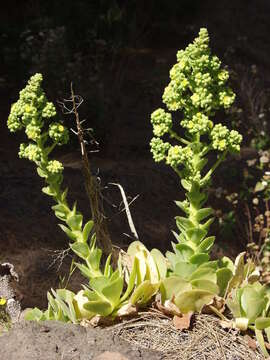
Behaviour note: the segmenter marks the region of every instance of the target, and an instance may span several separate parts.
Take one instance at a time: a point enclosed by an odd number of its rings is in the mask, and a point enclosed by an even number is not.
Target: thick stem
[[[190,143],[189,141],[181,137],[176,133],[172,130],[170,128],[169,132],[172,138],[174,138],[180,142],[181,142],[186,145],[189,145]]]
[[[207,183],[210,178],[216,169],[225,159],[228,152],[229,151],[225,151],[218,159],[212,167],[207,173],[201,180],[201,182],[200,182],[202,186]]]

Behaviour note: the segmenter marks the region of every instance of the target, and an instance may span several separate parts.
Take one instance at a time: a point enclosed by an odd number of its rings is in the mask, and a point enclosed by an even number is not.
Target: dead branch
[[[111,239],[109,234],[104,213],[102,199],[100,192],[100,187],[96,177],[92,175],[90,164],[87,153],[85,147],[84,135],[80,120],[79,118],[78,109],[82,102],[82,98],[74,94],[73,87],[71,83],[71,94],[72,108],[71,112],[75,115],[77,130],[77,134],[81,149],[83,167],[82,169],[84,177],[86,191],[89,199],[92,217],[94,222],[94,227],[96,234],[98,244],[101,248],[103,252],[107,255],[111,254],[113,250],[112,245]]]

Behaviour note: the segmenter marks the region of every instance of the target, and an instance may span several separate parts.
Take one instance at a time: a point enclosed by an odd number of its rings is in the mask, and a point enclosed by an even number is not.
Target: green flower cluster
[[[231,152],[239,152],[240,150],[240,145],[242,141],[242,135],[241,135],[236,131],[235,130],[229,131],[227,127],[222,125],[223,124],[218,124],[216,125],[215,125],[211,133],[212,145],[213,149],[220,151],[224,151],[228,150]]]
[[[52,140],[59,145],[62,145],[67,143],[69,139],[69,136],[68,131],[61,123],[57,123],[55,122],[49,125],[49,135]]]
[[[209,132],[212,127],[213,127],[213,123],[209,118],[209,117],[200,112],[199,112],[194,115],[193,115],[191,119],[185,119],[181,121],[181,126],[182,126],[188,130],[190,134],[194,134],[198,133],[203,134]]]
[[[163,96],[163,100],[169,111],[181,110],[183,117],[179,124],[186,130],[186,139],[181,138],[173,130],[172,115],[164,110],[160,108],[154,111],[151,116],[151,121],[153,128],[154,139],[150,143],[151,151],[156,162],[165,160],[170,165],[180,174],[179,171],[190,179],[198,179],[202,178],[199,174],[202,169],[200,159],[205,154],[210,150],[226,151],[235,152],[240,151],[240,144],[242,140],[242,136],[234,130],[230,131],[225,126],[219,125],[214,126],[213,122],[210,118],[215,114],[216,110],[223,108],[227,108],[233,103],[235,96],[233,92],[227,85],[229,74],[227,70],[221,68],[221,63],[217,56],[212,55],[209,46],[209,37],[206,29],[201,29],[198,38],[184,50],[180,50],[177,54],[177,62],[172,68],[170,72],[170,83],[165,89]],[[172,138],[180,142],[182,146],[178,145],[173,145],[160,139],[167,134]],[[209,139],[209,143],[201,142],[201,136],[204,136],[204,140]],[[190,145],[195,142],[200,145],[194,148]]]
[[[43,109],[46,108],[47,100],[43,91],[40,85],[42,81],[42,74],[37,74],[32,76],[27,85],[20,93],[20,98],[16,103],[12,105],[10,114],[8,118],[8,122],[7,124],[10,131],[14,132],[23,128],[30,124],[37,125],[42,128],[43,127],[42,114]]]
[[[30,78],[26,87],[20,92],[20,96],[17,102],[12,105],[10,114],[7,123],[9,130],[13,132],[24,129],[28,139],[29,143],[20,144],[19,157],[27,159],[34,162],[38,165],[38,174],[45,179],[49,186],[43,191],[58,199],[58,194],[62,180],[63,164],[56,160],[48,158],[50,154],[56,146],[65,144],[69,141],[69,136],[67,128],[63,126],[61,122],[50,121],[56,114],[56,110],[52,102],[48,101],[42,88],[42,74],[36,74]]]
[[[150,143],[151,151],[153,155],[153,157],[156,162],[160,162],[166,159],[168,151],[171,145],[167,142],[163,142],[163,140],[159,138],[153,137]]]
[[[49,173],[53,174],[57,174],[62,173],[62,172],[64,168],[61,162],[60,162],[56,160],[53,160],[49,161],[47,166],[46,169],[47,169]]]
[[[151,122],[153,126],[153,131],[154,135],[158,137],[162,137],[164,135],[169,131],[172,126],[172,117],[170,113],[167,113],[162,109],[161,108],[156,110],[151,114]]]
[[[41,129],[40,126],[36,125],[32,122],[26,126],[26,131],[25,131],[28,138],[32,140],[37,141],[40,137],[41,133]]]
[[[36,74],[30,78],[27,85],[20,93],[19,101],[12,105],[10,115],[9,115],[7,124],[10,131],[15,132],[25,127],[27,136],[31,140],[35,142],[40,142],[42,130],[45,125],[45,119],[48,120],[56,116],[56,110],[52,102],[49,103],[41,86],[42,80],[43,79],[41,74]],[[51,139],[59,145],[68,143],[68,130],[60,123],[53,122],[49,127],[49,135]]]
[[[42,117],[45,118],[51,118],[55,116],[56,116],[56,110],[52,102],[47,102],[47,103],[43,110],[42,111]]]
[[[19,157],[21,158],[25,158],[36,163],[38,165],[42,158],[42,150],[35,144],[28,144],[22,143],[21,145],[20,143]]]
[[[180,50],[177,54],[177,62],[170,71],[170,77],[171,81],[165,89],[163,96],[163,100],[169,110],[173,111],[182,110],[184,114],[185,118],[191,118],[194,114],[194,110],[197,112],[204,112],[207,116],[221,107],[227,108],[233,103],[235,96],[230,88],[227,87],[226,83],[229,77],[228,73],[225,69],[221,69],[221,63],[217,56],[212,56],[209,47],[209,37],[206,29],[201,29],[199,33],[199,37],[195,39],[194,43],[189,45],[185,50]]]
[[[184,172],[183,175],[189,180],[195,181],[199,181],[201,177],[199,172],[195,165],[194,158],[194,153],[191,147],[189,146],[183,147],[179,145],[174,145],[176,146],[170,146],[167,157],[166,158],[166,163],[175,169],[178,169],[178,167],[184,168]]]

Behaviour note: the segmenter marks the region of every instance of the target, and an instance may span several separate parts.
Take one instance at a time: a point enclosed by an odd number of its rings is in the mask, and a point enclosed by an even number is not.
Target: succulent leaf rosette
[[[227,154],[239,152],[242,137],[236,130],[230,130],[223,124],[215,124],[213,118],[217,110],[230,108],[236,96],[227,84],[229,77],[228,71],[221,67],[221,63],[217,56],[211,54],[209,46],[209,37],[206,29],[201,29],[197,38],[184,50],[180,50],[177,54],[177,62],[170,71],[170,81],[163,94],[163,101],[168,110],[160,108],[154,111],[151,116],[154,136],[150,144],[152,155],[156,162],[164,161],[174,169],[181,179],[181,183],[186,192],[186,200],[176,202],[185,215],[176,217],[176,224],[180,232],[175,235],[177,243],[173,245],[174,252],[166,252],[170,265],[171,275],[189,282],[188,290],[200,288],[197,298],[205,297],[207,300],[211,294],[223,292],[226,286],[223,276],[228,282],[232,275],[232,271],[220,263],[209,261],[209,253],[214,243],[215,236],[207,236],[209,227],[213,220],[212,209],[203,207],[207,199],[206,188],[210,183],[213,172],[221,162],[225,159]],[[211,152],[217,155],[216,162],[205,171],[208,161],[208,156]],[[163,293],[170,293],[166,288],[177,280],[166,280]],[[181,308],[187,310],[182,301],[178,301]],[[183,297],[174,293],[176,300]],[[178,110],[178,115],[171,115]],[[202,287],[205,292],[201,294]]]

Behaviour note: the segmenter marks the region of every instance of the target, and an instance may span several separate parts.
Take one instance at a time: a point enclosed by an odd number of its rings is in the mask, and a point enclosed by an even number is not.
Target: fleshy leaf
[[[76,242],[72,244],[69,245],[74,253],[83,259],[87,259],[90,253],[88,245],[85,243],[80,242]]]
[[[179,294],[175,299],[174,301],[175,303],[182,313],[187,313],[191,311],[194,312],[200,312],[201,310],[204,305],[208,305],[212,300],[214,296],[214,294],[208,291],[199,289],[193,289]]]
[[[162,281],[160,286],[160,290],[162,297],[162,303],[164,303],[166,299],[167,300],[171,300],[176,297],[179,293],[185,291],[193,289],[191,284],[180,277],[176,276],[171,276],[167,278],[166,278]]]
[[[150,253],[154,260],[158,270],[160,280],[166,277],[167,271],[167,263],[166,259],[161,252],[157,249],[152,249]]]
[[[149,280],[145,280],[147,281],[142,282],[135,290],[130,298],[129,302],[133,305],[142,305],[147,304],[150,299],[155,295],[158,290],[160,285],[159,283],[155,284],[152,284]]]
[[[202,289],[202,290],[206,290],[217,295],[219,292],[219,288],[214,282],[204,279],[197,279],[190,282],[193,288]]]

